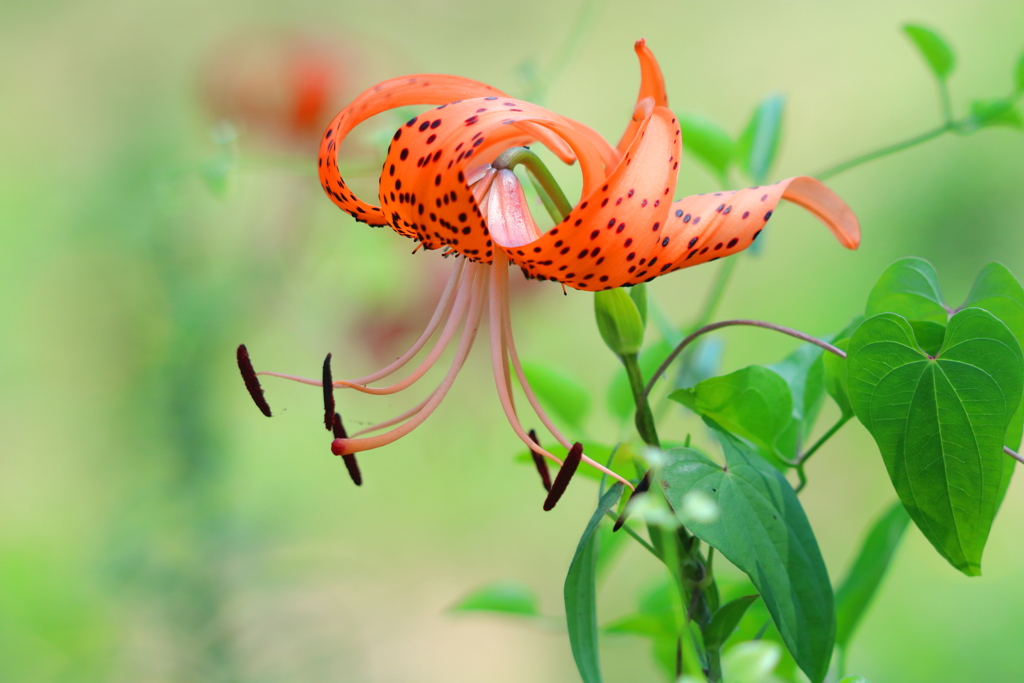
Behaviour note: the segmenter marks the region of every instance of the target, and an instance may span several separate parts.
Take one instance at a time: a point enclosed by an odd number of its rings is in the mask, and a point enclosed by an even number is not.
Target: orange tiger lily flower
[[[768,186],[686,197],[673,202],[682,141],[678,121],[668,107],[663,78],[654,56],[642,40],[635,45],[643,77],[633,116],[618,144],[614,147],[586,126],[472,80],[452,76],[419,75],[385,81],[360,95],[331,122],[321,143],[319,161],[320,183],[333,202],[362,223],[389,227],[429,250],[443,248],[458,258],[447,288],[427,329],[408,352],[378,373],[331,384],[371,394],[392,394],[413,384],[431,367],[462,326],[460,342],[448,375],[427,399],[408,412],[363,432],[390,430],[374,436],[340,437],[331,446],[336,454],[348,456],[391,443],[420,425],[443,399],[467,356],[487,308],[494,376],[502,407],[517,436],[536,453],[562,465],[560,460],[537,445],[522,426],[512,401],[511,375],[513,370],[535,412],[554,437],[572,452],[562,471],[569,476],[581,460],[621,481],[625,480],[587,457],[557,430],[540,406],[523,372],[512,335],[507,296],[509,262],[522,268],[528,276],[588,291],[635,285],[673,271],[738,253],[752,244],[783,198],[815,214],[847,248],[856,249],[860,236],[858,221],[844,202],[820,182],[810,177],[793,177]],[[505,149],[540,141],[567,164],[579,160],[583,184],[580,200],[558,225],[542,233],[534,221],[514,172],[491,165]],[[410,120],[394,134],[380,178],[378,207],[353,195],[338,171],[337,154],[342,139],[359,123],[389,108],[426,104],[440,106]],[[421,365],[405,379],[387,387],[371,386],[406,365],[440,328],[439,338]],[[286,376],[313,384],[321,382]]]

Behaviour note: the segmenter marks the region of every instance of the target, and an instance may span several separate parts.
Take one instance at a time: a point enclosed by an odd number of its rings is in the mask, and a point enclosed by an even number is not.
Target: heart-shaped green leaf
[[[1024,357],[1013,333],[988,311],[969,307],[951,317],[939,355],[934,358],[921,351],[908,320],[889,312],[865,320],[852,337],[848,358],[848,383],[852,409],[876,440],[896,491],[913,520],[939,552],[954,566],[969,575],[979,575],[982,552],[996,511],[1005,473],[1002,448],[1007,428],[1020,403],[1024,381]]]
[[[851,418],[854,414],[849,402],[847,372],[847,363],[845,359],[832,354],[825,354],[823,361],[826,389],[840,409],[843,416]],[[850,339],[846,338],[835,342],[835,346],[843,351],[847,351]]]
[[[831,584],[811,527],[796,495],[784,476],[733,436],[720,431],[716,433],[722,444],[727,464],[724,469],[696,450],[685,448],[666,451],[666,464],[659,474],[668,499],[677,510],[682,508],[684,496],[698,490],[716,503],[721,513],[712,521],[686,520],[687,528],[700,539],[717,549],[735,565],[747,574],[763,599],[787,647],[803,671],[816,683],[824,679],[832,653],[835,630],[835,617]]]
[[[865,315],[870,316],[885,312],[896,313],[912,321],[929,321],[945,325],[948,315],[939,286],[937,274],[931,264],[923,259],[911,257],[899,260],[889,267],[879,279],[869,295]]]
[[[1004,323],[1014,334],[1020,344],[1024,347],[1024,289],[1012,274],[1005,267],[998,263],[990,263],[980,271],[963,306],[981,308],[991,313]],[[1014,450],[1018,450],[1021,444],[1024,427],[1024,401],[1021,402],[1006,435],[1005,444]],[[1009,459],[1008,465],[1012,468],[1013,460]]]
[[[823,404],[825,395],[824,372],[822,357],[825,353],[822,348],[814,344],[803,343],[795,351],[781,361],[767,367],[785,380],[790,389],[792,404],[793,427],[795,434],[794,444],[803,444],[808,437]],[[795,451],[786,457],[795,457]]]

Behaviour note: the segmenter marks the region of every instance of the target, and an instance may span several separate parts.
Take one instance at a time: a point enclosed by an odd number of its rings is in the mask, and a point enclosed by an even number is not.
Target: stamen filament
[[[363,429],[351,435],[353,437],[357,437],[369,433],[380,430],[393,425],[400,423],[413,416],[423,409],[433,396],[433,392],[425,399],[416,406],[401,414],[400,415],[385,421]]]
[[[354,380],[338,380],[333,382],[333,386],[339,388],[351,388],[364,393],[379,395],[388,395],[404,390],[420,379],[434,364],[447,347],[464,317],[472,287],[472,278],[468,274],[460,279],[460,286],[450,311],[446,311],[445,327],[431,351],[416,370],[403,380],[391,386],[380,388],[368,387]],[[289,374],[265,371],[256,374],[276,377],[314,386],[324,386],[322,381]],[[391,374],[402,366],[398,365],[393,368],[384,368],[390,372],[383,376]],[[430,337],[425,331],[422,341]],[[461,273],[463,261],[456,270]],[[427,333],[435,331],[429,327]],[[373,374],[379,375],[382,371]],[[413,347],[417,351],[421,349]]]
[[[331,450],[340,455],[350,454],[373,449],[392,443],[411,432],[428,418],[444,398],[462,367],[471,348],[482,319],[483,309],[483,301],[487,294],[488,282],[482,271],[484,267],[473,265],[468,275],[473,284],[473,295],[467,320],[456,356],[445,378],[426,403],[413,417],[399,427],[378,436],[361,438],[336,439]]]
[[[496,259],[493,267],[501,274],[500,296],[501,300],[502,324],[504,336],[503,340],[520,384],[531,406],[542,422],[549,431],[561,445],[569,449],[572,445],[556,427],[541,406],[526,377],[516,349],[512,332],[508,294],[508,268]],[[605,466],[583,455],[582,461],[633,489],[633,484]],[[500,258],[505,259],[503,253]]]
[[[502,335],[502,300],[501,291],[503,284],[502,271],[505,267],[503,259],[496,257],[490,269],[491,290],[489,294],[489,332],[493,374],[500,403],[513,430],[523,443],[534,452],[556,463],[561,467],[563,461],[533,442],[518,420],[512,401],[510,387],[505,378],[504,363],[503,358],[506,353]]]
[[[429,323],[420,337],[409,350],[392,363],[378,371],[366,376],[354,379],[348,381],[354,384],[369,384],[389,376],[406,365],[423,347],[446,317],[450,309],[453,294],[460,279],[466,264],[466,259],[458,259],[436,309]]]

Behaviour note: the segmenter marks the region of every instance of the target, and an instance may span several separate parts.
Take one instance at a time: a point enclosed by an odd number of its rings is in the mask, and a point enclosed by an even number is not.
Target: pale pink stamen
[[[516,350],[510,322],[510,312],[508,302],[508,269],[505,262],[505,257],[502,253],[493,266],[495,273],[499,275],[500,281],[496,287],[492,286],[491,298],[493,303],[496,290],[500,299],[500,322],[503,333],[503,343],[511,360],[520,384],[531,406],[545,426],[561,445],[570,449],[572,445],[557,429],[541,406],[526,377]],[[583,454],[581,460],[632,489],[634,488],[633,484],[618,474]],[[492,321],[491,335],[493,340],[494,330]],[[492,302],[492,316],[494,306]],[[540,452],[536,446],[532,447]]]
[[[433,395],[433,393],[416,406],[401,414],[395,417],[390,419],[366,428],[349,435],[354,438],[362,435],[383,429],[396,424],[400,423],[413,416],[423,409],[430,400]]]
[[[394,362],[378,371],[366,376],[346,381],[355,384],[368,384],[389,376],[405,365],[420,351],[449,312],[453,294],[460,279],[466,263],[465,258],[458,258],[455,267],[432,317],[423,333],[413,346]]]
[[[459,282],[460,286],[453,305],[449,306],[451,297],[448,289],[442,297],[450,301],[442,301],[445,315],[437,316],[443,310],[440,304],[435,314],[435,318],[442,319],[446,316],[445,327],[430,353],[412,374],[400,382],[388,387],[378,388],[367,387],[354,380],[337,380],[333,383],[336,388],[352,388],[364,393],[383,395],[396,393],[412,385],[432,367],[448,345],[464,316],[472,288],[472,276],[467,273],[463,276],[465,260],[460,260],[453,275],[460,275]],[[409,358],[421,349],[423,344],[418,341],[414,347],[395,363],[367,377],[386,377],[406,364]],[[322,380],[281,373],[265,371],[256,374],[276,377],[313,386],[322,386]],[[425,342],[435,330],[437,325],[432,324],[420,339]],[[453,278],[448,284],[453,284],[457,278]]]
[[[387,395],[397,393],[407,388],[419,380],[425,373],[431,369],[449,344],[466,315],[467,308],[474,293],[474,281],[477,277],[477,268],[465,273],[460,287],[450,314],[443,330],[434,346],[418,367],[409,376],[391,386],[378,388],[365,386],[349,381],[335,381],[334,386],[339,387],[351,388],[363,393],[378,395]]]
[[[501,269],[506,267],[504,262],[496,259],[490,270],[491,288],[489,295],[489,331],[493,373],[500,402],[508,420],[514,431],[521,441],[534,451],[561,466],[561,460],[534,442],[529,436],[520,423],[512,403],[510,385],[506,382],[505,361],[505,348],[502,336],[502,301],[501,290],[503,281]]]
[[[425,421],[441,402],[453,384],[467,357],[479,328],[483,312],[483,299],[487,296],[488,283],[486,277],[474,277],[486,267],[478,266],[470,266],[475,284],[469,313],[461,341],[450,369],[441,384],[417,413],[402,425],[386,433],[372,437],[341,439],[335,441],[341,448],[337,450],[331,448],[337,453],[351,454],[373,449],[390,444],[408,434]]]

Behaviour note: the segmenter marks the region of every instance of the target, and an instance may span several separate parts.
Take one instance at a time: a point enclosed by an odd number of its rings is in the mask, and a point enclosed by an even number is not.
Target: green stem
[[[659,560],[663,562],[665,561],[661,554],[649,543],[645,540],[631,528],[627,525],[624,525],[619,529],[623,530]],[[618,518],[615,513],[609,510],[605,515],[614,521]]]
[[[944,81],[939,81],[939,90],[941,106],[943,118],[947,127],[950,127],[954,125],[951,100],[948,84]]]
[[[799,459],[799,463],[802,465],[825,443],[843,426],[851,419],[851,415],[842,415],[836,423],[825,432]]]
[[[958,125],[953,122],[948,122],[942,126],[901,142],[859,156],[815,174],[816,179],[824,180],[866,163],[922,144],[953,130]]]
[[[804,469],[806,462],[814,453],[846,424],[850,420],[852,416],[844,414],[803,454],[797,458],[796,466],[799,482],[795,492],[800,493],[807,484],[806,474]]]
[[[636,404],[635,423],[639,434],[646,444],[656,447],[660,447],[660,441],[658,437],[654,420],[644,388],[644,383],[637,354],[620,356],[626,370],[630,385]]]
[[[493,168],[511,170],[518,165],[522,165],[526,168],[528,176],[538,192],[545,207],[555,222],[560,224],[571,211],[572,207],[547,167],[537,155],[526,147],[512,147],[501,153],[491,164]]]

